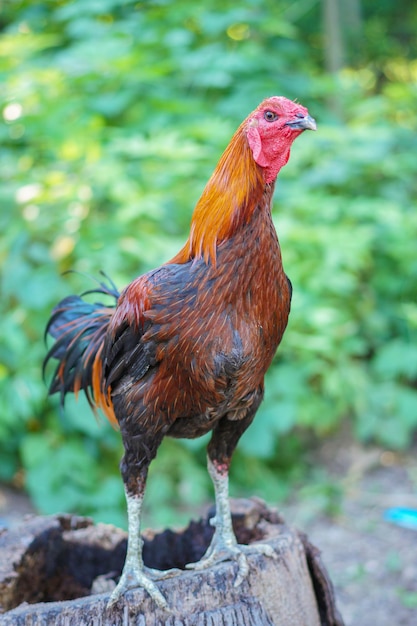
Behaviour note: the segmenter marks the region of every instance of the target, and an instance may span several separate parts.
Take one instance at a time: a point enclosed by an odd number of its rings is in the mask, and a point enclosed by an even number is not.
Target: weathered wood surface
[[[239,542],[246,543],[261,540],[272,544],[279,558],[273,559],[254,553],[249,556],[250,574],[239,588],[233,586],[238,566],[232,563],[223,563],[203,572],[182,571],[177,575],[157,583],[168,602],[171,613],[158,609],[146,593],[141,589],[129,591],[116,608],[110,611],[106,608],[109,592],[90,594],[115,584],[111,578],[120,575],[126,549],[126,533],[109,525],[93,525],[90,520],[69,515],[29,518],[20,528],[0,534],[0,626],[9,626],[327,626],[344,626],[335,606],[332,586],[320,561],[319,554],[303,535],[287,527],[279,516],[257,500],[234,502],[234,526]],[[198,560],[208,545],[213,531],[208,520],[202,520],[177,533],[169,530],[159,534],[148,532],[145,536],[144,560],[147,565],[161,569],[176,567],[182,569],[187,562]]]

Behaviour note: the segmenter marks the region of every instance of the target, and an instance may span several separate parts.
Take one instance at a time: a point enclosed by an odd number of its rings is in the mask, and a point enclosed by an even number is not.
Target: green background
[[[56,398],[48,399],[40,368],[46,351],[42,334],[51,309],[61,297],[87,289],[103,269],[121,288],[141,273],[171,258],[184,243],[192,210],[217,161],[238,124],[264,97],[274,94],[298,99],[318,121],[318,133],[306,133],[295,142],[290,162],[278,178],[273,215],[282,246],[285,268],[295,286],[290,325],[266,380],[266,398],[252,427],[241,441],[232,469],[232,494],[257,494],[276,502],[305,481],[319,481],[326,493],[334,494],[333,482],[314,468],[314,448],[340,428],[363,443],[404,451],[412,444],[417,425],[417,114],[417,5],[413,2],[315,0],[265,0],[188,2],[108,0],[10,0],[1,8],[0,31],[0,203],[1,315],[0,338],[0,480],[26,489],[39,512],[74,511],[124,525],[124,495],[117,465],[122,452],[120,437],[104,420],[95,420],[84,400],[69,399],[63,414]],[[205,467],[205,440],[186,442],[165,440],[153,465],[147,493],[147,520],[155,525],[181,521],[212,495]],[[80,273],[63,275],[70,268]]]

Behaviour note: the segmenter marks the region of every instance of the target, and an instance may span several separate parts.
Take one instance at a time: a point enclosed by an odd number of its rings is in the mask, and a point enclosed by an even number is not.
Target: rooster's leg
[[[223,561],[236,560],[238,564],[238,572],[233,586],[239,586],[250,572],[246,554],[252,552],[260,552],[268,557],[277,558],[276,554],[271,546],[267,544],[258,544],[246,545],[238,544],[233,530],[228,491],[228,467],[217,464],[208,458],[208,470],[213,482],[215,492],[216,512],[215,517],[211,519],[211,524],[216,528],[209,547],[200,562],[188,564],[187,568],[199,570],[208,568]]]
[[[127,553],[122,573],[119,582],[110,597],[108,605],[109,608],[116,604],[127,590],[140,587],[145,589],[160,608],[167,608],[167,604],[165,599],[157,587],[145,571],[142,555],[142,549],[143,543],[140,533],[140,522],[145,483],[143,480],[143,485],[139,486],[137,493],[133,494],[126,489],[127,510],[128,518],[128,532]]]
[[[211,543],[205,554],[199,562],[186,565],[192,569],[204,569],[222,561],[236,560],[238,564],[238,573],[234,585],[240,585],[249,572],[249,568],[246,553],[257,551],[275,559],[277,555],[269,544],[251,544],[250,546],[238,544],[233,529],[229,498],[229,470],[232,454],[240,437],[252,421],[262,397],[262,388],[253,394],[251,406],[242,412],[243,416],[239,419],[222,419],[215,429],[208,448],[208,471],[213,482],[215,494],[216,513],[211,522],[215,529]]]

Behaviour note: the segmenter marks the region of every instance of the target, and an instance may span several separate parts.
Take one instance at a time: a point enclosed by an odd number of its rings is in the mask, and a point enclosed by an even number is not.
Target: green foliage
[[[407,13],[384,2],[375,13],[372,2],[364,2],[366,44],[355,64],[332,78],[323,73],[318,3],[254,0],[203,3],[113,0],[15,0],[6,4],[1,22],[0,55],[1,91],[0,218],[1,301],[0,354],[0,479],[10,481],[22,478],[39,511],[72,510],[122,524],[124,505],[117,465],[122,452],[120,437],[106,424],[97,424],[84,401],[69,400],[63,415],[55,399],[47,399],[40,367],[46,351],[42,333],[51,308],[63,296],[85,290],[102,269],[121,287],[135,276],[173,256],[185,240],[192,209],[217,160],[239,122],[265,96],[278,92],[300,100],[318,120],[319,132],[302,135],[278,181],[274,215],[288,273],[295,288],[289,328],[266,382],[266,397],[255,423],[243,438],[233,468],[232,493],[256,492],[271,500],[286,496],[289,484],[306,474],[301,451],[309,433],[322,437],[349,419],[358,438],[401,450],[409,445],[417,426],[417,264],[415,248],[417,229],[417,142],[415,112],[417,67],[415,44],[415,7]],[[147,497],[149,519],[165,524],[179,501],[194,507],[211,493],[204,464],[206,439],[194,442],[165,441],[151,472]],[[330,486],[318,495],[329,502]],[[80,274],[61,275],[71,268]]]
[[[408,608],[413,609],[417,608],[417,592],[407,590],[399,587],[396,591],[403,605]]]

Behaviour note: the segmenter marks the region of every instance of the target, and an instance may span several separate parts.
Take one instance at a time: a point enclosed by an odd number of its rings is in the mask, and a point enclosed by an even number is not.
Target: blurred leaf
[[[392,378],[398,376],[403,376],[409,379],[417,379],[417,346],[406,342],[400,339],[395,339],[382,346],[378,352],[374,362],[376,372],[388,378]]]

